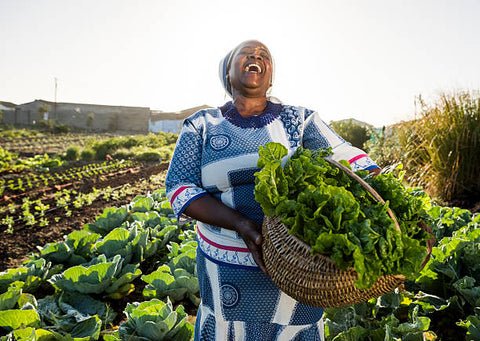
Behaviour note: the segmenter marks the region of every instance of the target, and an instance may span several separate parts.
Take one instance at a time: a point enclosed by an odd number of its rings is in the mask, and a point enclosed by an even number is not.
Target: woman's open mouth
[[[246,65],[244,69],[245,72],[256,73],[262,73],[262,69],[261,66],[255,63],[251,63],[247,65]]]

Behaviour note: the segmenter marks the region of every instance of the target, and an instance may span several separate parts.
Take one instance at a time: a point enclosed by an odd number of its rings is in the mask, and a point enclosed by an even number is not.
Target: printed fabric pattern
[[[221,108],[213,108],[201,110],[186,119],[179,137],[166,178],[167,195],[176,214],[181,215],[191,202],[205,195],[210,195],[260,224],[264,217],[260,206],[254,199],[255,172],[259,170],[257,166],[259,147],[269,142],[281,143],[288,149],[290,155],[300,146],[311,149],[332,148],[334,160],[348,160],[354,170],[378,167],[364,151],[352,146],[341,138],[322,120],[317,112],[300,107],[284,105],[268,120],[255,119],[255,124],[246,124],[230,117],[226,120],[222,108],[232,107],[227,105]],[[322,308],[301,304],[278,289],[267,275],[260,271],[242,238],[234,231],[197,221],[197,267],[202,301],[198,311],[194,340],[321,340],[323,336]]]

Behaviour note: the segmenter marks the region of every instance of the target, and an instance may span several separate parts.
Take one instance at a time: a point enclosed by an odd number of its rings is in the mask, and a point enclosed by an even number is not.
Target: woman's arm
[[[303,138],[303,147],[314,150],[321,148],[332,148],[332,159],[337,161],[344,160],[348,161],[353,171],[362,170],[367,170],[377,175],[381,170],[375,162],[362,150],[353,146],[341,137],[328,125],[321,119],[318,113],[309,111],[309,115],[305,120]]]
[[[255,261],[260,268],[265,271],[261,250],[262,237],[260,232],[260,226],[237,211],[225,205],[220,201],[214,198],[203,188],[201,178],[201,158],[203,145],[202,126],[196,126],[189,120],[185,120],[167,173],[166,182],[167,195],[170,201],[175,214],[179,216],[184,213],[192,218],[205,223],[236,231],[243,238]]]
[[[258,224],[247,218],[239,212],[225,205],[221,202],[209,195],[205,195],[191,202],[184,212],[188,216],[205,223],[221,227],[238,232],[245,242],[255,261],[262,271],[266,272],[261,251],[262,237],[260,232],[261,228]]]

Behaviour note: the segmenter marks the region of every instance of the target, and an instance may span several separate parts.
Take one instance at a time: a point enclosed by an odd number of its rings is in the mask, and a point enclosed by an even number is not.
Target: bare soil
[[[43,246],[48,243],[63,240],[63,237],[72,231],[81,229],[84,224],[93,222],[96,216],[100,214],[106,207],[116,206],[121,206],[130,202],[135,195],[144,194],[148,191],[156,190],[158,185],[151,184],[151,188],[142,188],[121,200],[113,202],[100,199],[95,200],[92,205],[73,210],[73,214],[69,217],[63,216],[59,216],[60,211],[53,211],[47,214],[52,216],[51,222],[47,227],[29,226],[21,226],[15,229],[14,233],[10,234],[2,232],[2,238],[0,238],[0,271],[19,266],[31,254],[38,251],[37,246]],[[131,169],[111,177],[103,177],[98,182],[86,181],[82,183],[79,189],[82,192],[88,192],[94,185],[97,189],[109,186],[113,188],[128,183],[133,187],[142,180],[147,180],[152,176],[166,171],[168,164],[158,164],[154,165],[144,165],[143,167]],[[53,215],[60,218],[58,222],[53,222]]]

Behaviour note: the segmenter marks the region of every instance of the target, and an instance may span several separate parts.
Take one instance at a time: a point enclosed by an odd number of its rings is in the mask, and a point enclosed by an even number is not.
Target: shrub
[[[87,161],[91,161],[95,159],[95,152],[92,150],[87,148],[81,151],[80,156],[81,160]]]
[[[399,132],[402,128],[402,122],[394,125],[385,127],[385,126],[380,130],[374,131],[370,140],[365,143],[365,150],[368,150],[369,155],[379,166],[383,168],[390,165],[401,162],[402,154],[399,138]]]
[[[111,156],[115,159],[129,159],[133,158],[134,154],[130,149],[122,148],[114,152]]]
[[[160,152],[155,150],[146,150],[146,151],[136,154],[134,158],[139,161],[150,162],[158,162],[162,161],[162,156]]]
[[[406,179],[410,184],[422,187],[432,196],[445,202],[451,202],[455,200],[473,200],[478,199],[480,191],[480,139],[480,98],[479,93],[459,92],[454,94],[440,94],[436,102],[429,105],[419,98],[421,106],[420,118],[412,121],[406,122],[390,127],[371,149],[370,156],[382,166],[398,162],[402,163],[406,172]]]
[[[428,183],[429,189],[432,195],[437,196],[447,201],[454,199],[460,199],[480,195],[480,98],[479,93],[467,92],[461,92],[454,94],[441,94],[434,105],[428,105],[420,100],[422,107],[421,118],[411,123],[408,127],[409,131],[405,131],[404,147],[410,161],[410,165],[418,168],[411,169],[412,173],[420,172],[420,179],[411,178],[419,182]]]
[[[80,148],[77,146],[70,146],[66,151],[64,156],[65,160],[71,161],[75,161],[78,160],[80,153]]]
[[[331,122],[330,126],[343,138],[354,146],[361,149],[365,149],[365,143],[370,139],[371,135],[371,126],[349,119],[350,120],[346,120],[338,121]]]

